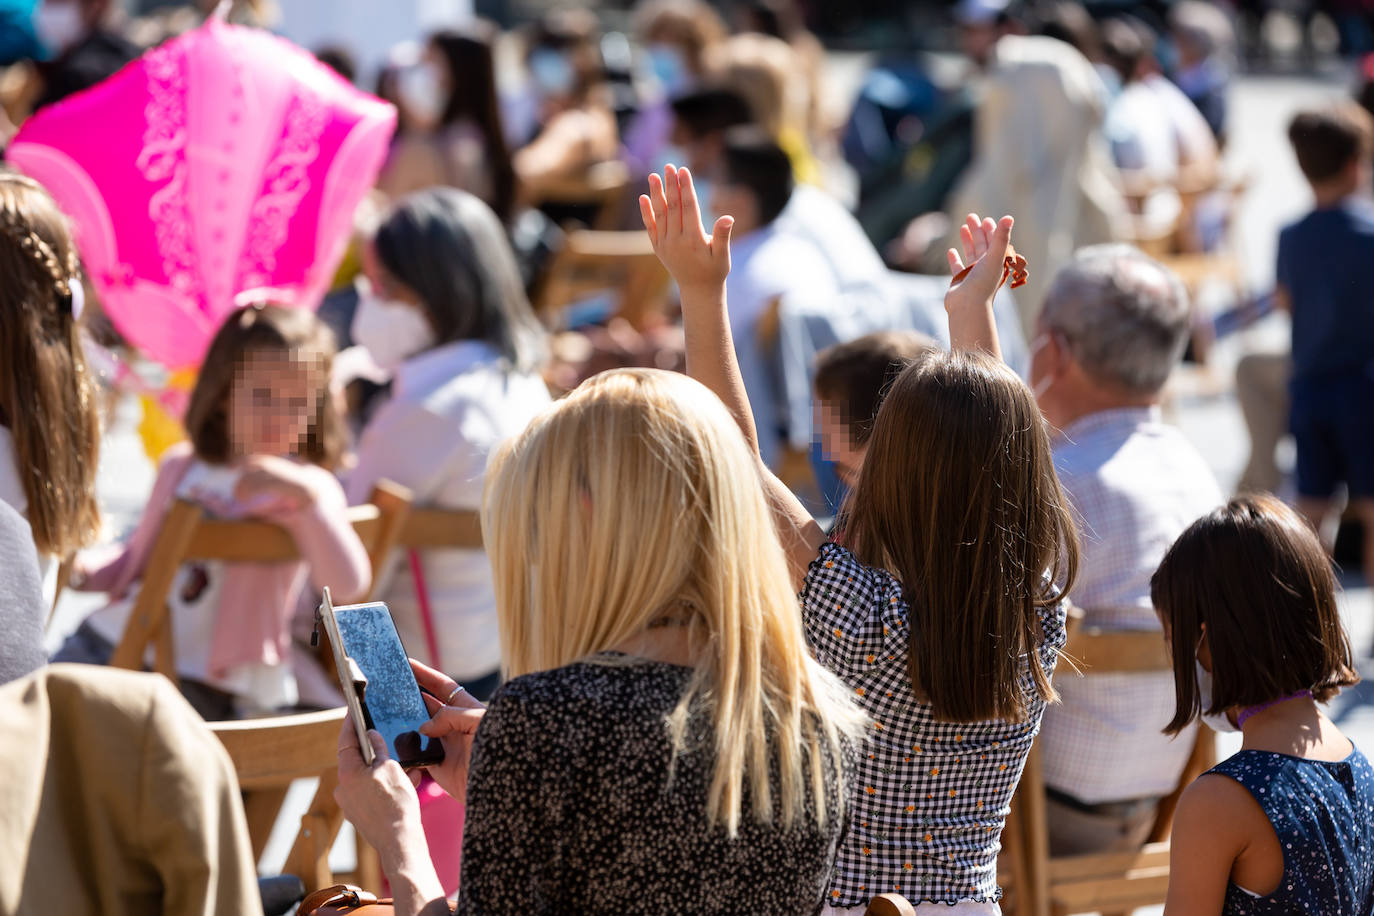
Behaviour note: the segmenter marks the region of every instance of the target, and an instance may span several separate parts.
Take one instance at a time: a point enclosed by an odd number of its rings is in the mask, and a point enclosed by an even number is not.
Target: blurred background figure
[[[953,223],[960,223],[966,213],[1015,213],[1017,220],[1016,248],[1038,267],[1016,296],[1027,338],[1033,336],[1032,325],[1049,278],[1077,247],[1117,239],[1126,206],[1101,133],[1106,111],[1106,89],[1093,65],[1072,45],[1052,37],[1024,35],[1026,24],[1010,13],[1004,0],[962,0],[956,9],[963,50],[987,76],[975,115],[976,156],[947,209]]]
[[[598,43],[599,29],[595,16],[587,10],[561,10],[548,13],[531,30],[524,61],[534,102],[535,120],[530,136],[515,152],[513,161],[522,200],[538,205],[561,180],[584,177],[595,165],[617,159],[619,152],[619,130],[611,105],[611,96]],[[582,222],[591,222],[583,210],[561,208],[552,202],[544,208],[556,222],[580,217]]]
[[[767,132],[787,153],[795,180],[814,184],[820,180],[820,172],[807,131],[811,93],[802,75],[803,67],[794,49],[780,38],[756,33],[737,34],[712,49],[707,58],[711,83],[736,93],[747,102],[754,122]]]
[[[393,199],[436,184],[466,190],[483,200],[507,223],[514,213],[516,188],[515,171],[498,100],[491,34],[486,26],[476,25],[467,32],[440,32],[431,36],[417,57],[401,58],[388,77],[404,122],[377,188]]]
[[[390,480],[409,488],[417,505],[463,509],[478,509],[487,460],[501,442],[518,431],[551,400],[538,371],[545,356],[545,338],[525,296],[502,222],[478,197],[462,190],[433,188],[404,197],[391,208],[364,250],[360,300],[351,335],[391,380],[390,396],[362,429],[347,491],[351,503],[364,503],[378,480]],[[486,699],[498,684],[500,656],[490,567],[481,551],[455,550],[395,555],[379,574],[376,594],[389,605],[409,653],[461,681],[478,699]]]
[[[112,22],[117,7],[109,0],[43,0],[34,12],[33,24],[38,39],[49,56],[37,66],[42,88],[33,104],[35,110],[57,102],[71,94],[90,87],[111,75],[138,55],[140,49],[125,38]]]
[[[651,86],[626,132],[624,156],[633,174],[658,170],[681,150],[672,145],[673,118],[672,102],[700,86],[706,74],[706,58],[709,50],[725,38],[725,27],[718,14],[705,0],[656,0],[640,7],[636,12],[636,34],[641,44],[643,61],[651,79]]]
[[[1227,93],[1231,80],[1231,60],[1235,38],[1233,28],[1224,11],[1215,4],[1196,0],[1180,0],[1170,8],[1169,21],[1170,36],[1177,55],[1174,79],[1182,90],[1204,116],[1219,144],[1225,142],[1227,114]]]

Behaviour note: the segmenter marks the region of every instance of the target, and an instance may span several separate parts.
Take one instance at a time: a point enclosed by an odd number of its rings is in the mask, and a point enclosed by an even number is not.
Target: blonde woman
[[[431,772],[442,787],[467,802],[459,912],[819,913],[842,831],[848,755],[862,718],[839,683],[808,656],[785,555],[774,532],[756,461],[727,409],[704,386],[684,376],[650,370],[622,370],[598,375],[546,411],[494,459],[484,499],[483,526],[494,573],[502,649],[508,678],[483,714],[445,677],[416,664],[417,677],[429,693],[469,708],[431,704],[436,713],[424,732],[444,738],[447,760]],[[415,793],[374,732],[378,764],[365,768],[352,725],[346,722],[340,738],[340,800],[351,821],[380,852],[400,913],[447,913],[421,834]]]

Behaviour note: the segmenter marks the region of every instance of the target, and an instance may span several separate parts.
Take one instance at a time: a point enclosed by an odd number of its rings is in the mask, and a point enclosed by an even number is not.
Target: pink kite
[[[74,223],[79,251],[106,313],[129,342],[169,368],[196,367],[224,316],[238,306],[266,300],[314,309],[326,291],[350,235],[355,209],[377,179],[396,121],[394,107],[354,88],[302,49],[265,31],[230,25],[212,17],[205,25],[150,51],[111,78],[30,117],[5,154],[8,161],[46,186]]]

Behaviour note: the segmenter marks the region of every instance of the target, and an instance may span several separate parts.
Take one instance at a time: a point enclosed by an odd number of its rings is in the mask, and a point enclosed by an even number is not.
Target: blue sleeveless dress
[[[1278,889],[1268,896],[1257,896],[1231,882],[1227,888],[1222,916],[1266,916],[1270,914],[1307,914],[1311,916],[1368,916],[1374,912],[1374,768],[1357,748],[1346,759],[1336,762],[1315,761],[1267,751],[1243,750],[1208,771],[1234,779],[1251,793],[1270,821],[1282,846],[1285,868]]]

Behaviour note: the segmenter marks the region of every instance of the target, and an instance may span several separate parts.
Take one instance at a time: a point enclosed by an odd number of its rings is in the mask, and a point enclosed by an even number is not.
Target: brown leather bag
[[[306,897],[297,911],[298,916],[330,916],[334,914],[349,914],[353,916],[395,916],[392,898],[379,899],[375,895],[350,885],[336,885],[314,892]]]
[[[376,896],[357,887],[348,885],[336,885],[316,891],[305,898],[297,911],[300,916],[330,916],[330,914],[352,914],[352,916],[394,916],[394,908],[391,898],[379,900]]]

